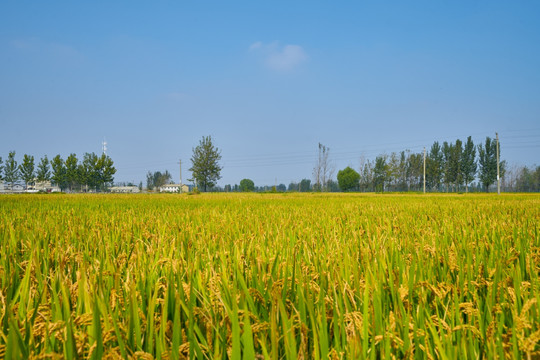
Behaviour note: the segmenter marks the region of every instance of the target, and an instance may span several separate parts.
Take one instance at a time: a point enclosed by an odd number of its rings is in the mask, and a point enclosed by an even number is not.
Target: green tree
[[[397,189],[400,191],[410,190],[411,182],[412,170],[411,166],[411,155],[408,150],[406,151],[401,151],[400,154],[398,168],[397,185]]]
[[[450,168],[452,152],[452,145],[445,141],[442,146],[443,164],[443,181],[447,192],[449,191],[449,187],[452,182],[453,182],[452,173]]]
[[[146,186],[147,190],[152,191],[154,188],[154,178],[152,172],[148,171],[147,175],[146,176]]]
[[[106,190],[114,181],[114,174],[116,173],[116,169],[114,166],[113,160],[108,156],[104,154],[99,158],[95,168],[97,169],[99,185],[102,190]]]
[[[487,136],[485,141],[485,145],[481,144],[478,146],[479,160],[478,158],[479,166],[479,178],[487,193],[489,190],[489,186],[493,184],[497,179],[497,167],[496,146],[496,141]]]
[[[220,173],[222,169],[219,163],[221,159],[221,151],[213,145],[211,136],[203,136],[197,147],[193,149],[193,156],[191,157],[192,167],[189,169],[192,173],[192,178],[188,181],[195,181],[199,187],[206,191],[216,185],[217,181],[221,178]]]
[[[76,177],[76,181],[75,183],[79,185],[82,192],[83,190],[87,191],[90,189],[88,188],[95,189],[100,186],[100,181],[98,169],[98,164],[99,158],[96,154],[92,152],[93,153],[85,153],[81,162],[77,166]]]
[[[463,182],[463,178],[461,169],[461,165],[463,148],[461,140],[457,139],[455,144],[450,144],[449,151],[448,165],[447,169],[448,173],[448,182],[454,185],[453,186],[455,191],[459,191],[459,187]]]
[[[59,187],[62,191],[67,188],[66,170],[64,161],[59,154],[53,158],[51,162],[52,174],[51,178],[54,184]]]
[[[388,177],[388,166],[386,162],[386,156],[382,155],[376,157],[375,164],[373,172],[374,176],[374,186],[376,191],[384,192],[385,182],[386,184]]]
[[[86,192],[89,188],[96,189],[100,184],[100,175],[98,170],[98,166],[99,158],[96,154],[92,152],[93,153],[84,153],[82,162],[79,166],[79,178],[82,184],[86,186]]]
[[[411,190],[411,186],[413,190],[420,190],[420,185],[422,180],[423,172],[423,154],[418,153],[408,154],[407,161],[407,168],[406,172],[408,181],[408,190]]]
[[[444,159],[441,147],[438,142],[434,142],[430,150],[430,152],[426,160],[426,181],[429,188],[439,190],[441,184],[443,173],[443,167]]]
[[[11,184],[11,186],[19,180],[19,172],[17,162],[15,159],[15,155],[16,155],[15,151],[10,151],[4,167],[4,178],[7,183]]]
[[[49,181],[51,177],[50,166],[49,160],[48,159],[46,155],[40,160],[40,162],[37,167],[37,171],[36,175],[37,181],[42,182]]]
[[[307,192],[311,191],[312,187],[311,186],[311,180],[309,179],[302,179],[299,184],[299,191],[302,192]]]
[[[360,178],[360,174],[350,167],[346,167],[345,169],[338,171],[337,178],[339,187],[343,191],[348,191],[358,189],[359,185]]]
[[[472,140],[471,136],[469,136],[466,143],[464,147],[462,159],[462,167],[461,165],[462,170],[463,178],[466,188],[466,192],[468,192],[468,184],[472,182],[475,178],[477,170],[476,155],[476,149]]]
[[[25,154],[23,158],[23,162],[22,163],[19,167],[19,171],[21,175],[21,177],[25,183],[25,189],[28,189],[28,184],[32,183],[35,177],[35,167],[34,156],[32,156]]]
[[[167,171],[169,170],[165,170],[163,173],[159,171],[154,172],[152,175],[152,187],[159,191],[159,187],[160,188],[165,185],[171,183],[172,179],[172,175]]]
[[[76,154],[72,153],[67,158],[65,161],[66,179],[70,191],[73,190],[77,183],[79,183],[80,177],[78,166],[78,160]]]
[[[240,190],[243,192],[250,192],[255,190],[255,186],[253,181],[250,179],[242,179],[240,182]]]
[[[0,157],[0,180],[1,182],[4,178],[3,177],[3,169],[4,169],[2,157]]]
[[[387,159],[386,164],[386,173],[387,171],[386,177],[388,184],[388,188],[393,187],[396,191],[399,180],[400,172],[400,161],[396,152],[392,152]]]

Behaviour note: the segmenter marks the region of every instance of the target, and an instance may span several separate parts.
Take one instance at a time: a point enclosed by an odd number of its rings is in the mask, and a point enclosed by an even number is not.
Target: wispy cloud
[[[289,71],[303,63],[308,59],[308,57],[304,49],[300,46],[291,44],[285,45],[281,45],[277,42],[266,44],[258,41],[250,45],[249,51],[257,54],[262,57],[263,63],[270,69],[278,71]]]
[[[33,52],[39,52],[45,54],[47,54],[66,59],[79,59],[83,57],[81,53],[73,47],[68,45],[63,44],[54,42],[47,42],[42,40],[38,38],[27,38],[23,39],[16,39],[11,41],[11,46],[20,51]]]
[[[263,46],[262,42],[258,41],[254,43],[249,47],[250,51],[256,50],[261,48]]]

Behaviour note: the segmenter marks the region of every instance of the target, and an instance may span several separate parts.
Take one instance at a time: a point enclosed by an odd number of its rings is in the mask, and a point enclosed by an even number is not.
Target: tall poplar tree
[[[51,162],[52,172],[52,176],[51,178],[55,185],[59,187],[63,191],[66,187],[67,182],[66,177],[66,170],[64,162],[60,155],[58,155],[53,158]]]
[[[42,182],[48,181],[51,179],[50,164],[48,159],[46,155],[42,158],[41,158],[40,162],[37,167],[37,171],[36,175],[37,181]]]
[[[445,141],[442,146],[443,164],[443,181],[445,185],[447,193],[449,190],[449,185],[453,182],[452,173],[450,167],[451,161],[452,145]]]
[[[462,153],[463,149],[461,140],[457,139],[455,144],[450,144],[450,150],[449,157],[448,161],[449,161],[448,167],[449,175],[449,183],[452,183],[455,191],[459,191],[459,185],[462,185],[463,179],[461,168],[461,161]]]
[[[376,157],[374,168],[374,183],[375,191],[383,192],[385,184],[388,178],[388,166],[386,160],[386,156],[382,155]]]
[[[10,151],[4,167],[4,180],[12,186],[19,180],[19,174],[17,162],[15,159],[15,155],[16,155],[15,151]]]
[[[472,140],[471,136],[469,136],[466,143],[464,147],[462,159],[462,167],[461,165],[463,175],[463,179],[465,183],[466,188],[466,192],[468,192],[468,184],[472,182],[476,175],[477,170],[476,155],[476,149]]]
[[[441,147],[437,141],[433,143],[430,152],[426,160],[426,178],[429,188],[440,190],[441,183],[443,174],[443,168],[444,158],[442,152]]]
[[[66,180],[68,184],[69,188],[71,192],[75,186],[79,181],[78,160],[76,154],[72,153],[66,158],[65,162],[66,176]]]
[[[35,177],[35,167],[34,156],[32,156],[25,154],[23,158],[23,162],[22,163],[19,167],[19,171],[21,175],[21,177],[25,183],[25,189],[28,189],[28,184],[33,182],[33,181]]]
[[[489,186],[493,184],[497,179],[497,169],[496,146],[496,141],[495,141],[489,137],[487,137],[484,145],[480,144],[478,147],[479,159],[478,158],[479,166],[479,177],[480,181],[483,185],[487,192],[489,192]]]
[[[111,185],[114,179],[114,174],[116,173],[116,169],[114,166],[113,160],[108,156],[104,154],[98,159],[96,168],[97,170],[99,180],[99,184],[102,190],[106,190],[109,185]]]

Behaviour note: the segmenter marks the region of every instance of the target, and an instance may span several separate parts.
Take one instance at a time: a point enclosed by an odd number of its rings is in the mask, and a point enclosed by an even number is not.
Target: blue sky
[[[510,164],[540,164],[540,3],[536,1],[433,1],[301,2],[195,2],[191,1],[115,2],[4,1],[0,3],[0,153],[4,160],[10,150],[17,150],[19,162],[25,152],[36,157],[100,152],[104,137],[118,171],[115,181],[144,181],[146,172],[168,169],[178,181],[178,160],[182,158],[184,180],[190,177],[189,169],[192,150],[204,135],[210,135],[222,152],[222,185],[238,183],[243,178],[252,178],[257,185],[285,183],[311,177],[319,141],[329,147],[336,171],[349,165],[358,168],[360,157],[373,158],[378,154],[407,149],[419,151],[437,141],[464,139],[470,134],[477,143],[499,131],[502,155]]]

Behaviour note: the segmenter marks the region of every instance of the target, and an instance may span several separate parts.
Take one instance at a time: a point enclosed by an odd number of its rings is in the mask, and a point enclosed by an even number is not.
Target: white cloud
[[[308,58],[307,54],[301,46],[291,44],[282,46],[277,42],[265,44],[259,41],[252,44],[249,48],[250,52],[257,52],[262,56],[263,62],[266,66],[273,70],[280,71],[287,71],[296,67],[307,60]]]
[[[263,42],[258,41],[254,43],[249,47],[250,51],[256,50],[261,48],[263,44],[261,43]]]

